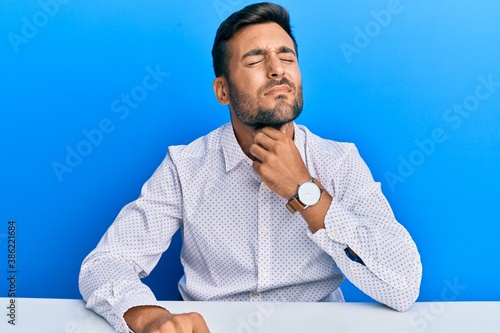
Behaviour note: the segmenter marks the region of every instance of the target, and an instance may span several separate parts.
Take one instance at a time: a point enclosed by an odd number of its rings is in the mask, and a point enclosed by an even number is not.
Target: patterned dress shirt
[[[123,316],[127,309],[140,305],[159,305],[151,290],[139,280],[151,272],[170,243],[174,233],[181,227],[183,242],[181,260],[185,273],[179,282],[179,290],[184,300],[216,301],[331,301],[344,302],[339,286],[345,277],[370,297],[399,311],[406,311],[418,297],[422,268],[416,245],[404,227],[398,223],[380,188],[353,144],[322,139],[300,125],[295,125],[295,142],[311,176],[317,178],[334,199],[324,220],[325,227],[313,234],[299,212],[292,215],[285,206],[287,201],[270,190],[253,170],[251,160],[244,154],[235,137],[232,126],[228,123],[187,145],[169,147],[167,156],[143,187],[139,198],[124,207],[97,246],[83,261],[79,279],[80,289],[87,306],[108,320],[117,331],[129,332]],[[346,249],[348,245],[362,260],[356,260]]]

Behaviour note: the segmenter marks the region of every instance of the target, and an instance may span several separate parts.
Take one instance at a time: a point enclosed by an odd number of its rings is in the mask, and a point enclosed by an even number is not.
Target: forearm
[[[128,332],[128,328],[123,318],[123,314],[129,309],[135,306],[144,305],[151,305],[160,306],[150,289],[140,281],[138,268],[122,258],[107,258],[103,257],[99,258],[95,257],[91,254],[84,262],[80,273],[79,282],[80,291],[84,299],[87,303],[87,307],[102,316],[119,332]]]
[[[361,217],[351,212],[334,202],[327,215],[324,228],[309,236],[334,259],[336,263],[349,280],[369,296],[397,310],[402,311],[408,309],[418,296],[422,270],[419,253],[413,241],[405,229],[394,220],[389,214],[369,217]],[[363,264],[352,260],[346,255],[346,248],[351,250],[362,259]]]
[[[370,263],[363,265],[348,258],[345,254],[345,244],[325,244],[331,242],[331,240],[325,240],[321,246],[325,246],[326,250],[334,259],[339,268],[347,278],[363,292],[374,299],[398,311],[406,311],[417,299],[419,292],[421,277],[421,266],[419,258],[413,255],[405,256],[405,264],[398,267],[392,267],[383,263],[377,262],[374,264]],[[363,261],[369,261],[364,256]]]

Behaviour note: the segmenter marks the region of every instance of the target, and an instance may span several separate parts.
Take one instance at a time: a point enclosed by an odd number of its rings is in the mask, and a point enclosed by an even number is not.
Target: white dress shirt
[[[325,140],[313,134],[304,126],[295,125],[295,142],[311,176],[317,178],[334,199],[324,220],[325,228],[313,234],[299,212],[292,215],[285,206],[287,201],[270,190],[260,179],[253,169],[251,160],[244,154],[235,137],[232,126],[228,123],[187,145],[170,147],[166,158],[143,187],[139,198],[124,207],[97,246],[83,261],[79,280],[80,289],[87,306],[107,319],[117,331],[128,332],[122,315],[131,307],[141,305],[159,305],[150,289],[139,280],[151,272],[170,243],[174,233],[181,227],[183,240],[181,259],[185,274],[178,283],[183,300],[270,301],[344,301],[339,287],[345,276],[361,290],[376,300],[400,311],[408,310],[418,296],[422,270],[419,253],[407,230],[397,222],[380,188],[380,183],[374,181],[369,170],[353,144]],[[347,245],[362,259],[362,263],[351,260],[345,252]]]

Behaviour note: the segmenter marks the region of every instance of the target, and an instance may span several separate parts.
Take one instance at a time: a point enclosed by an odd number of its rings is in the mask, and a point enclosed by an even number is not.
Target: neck
[[[231,121],[236,138],[242,150],[251,160],[255,160],[255,158],[249,151],[250,146],[254,143],[254,136],[255,128],[248,126],[244,124],[231,112]],[[294,122],[292,121],[282,126],[287,126],[287,133],[293,140],[294,136]]]

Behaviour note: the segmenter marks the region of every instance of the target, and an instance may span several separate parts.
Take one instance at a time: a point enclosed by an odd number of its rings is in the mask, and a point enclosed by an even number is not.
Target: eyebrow
[[[257,48],[258,49],[254,49],[246,53],[242,56],[242,59],[244,59],[251,56],[264,55],[269,53],[269,50],[267,49]],[[280,46],[282,47],[278,48],[277,53],[292,53],[295,57],[296,55],[296,53],[290,48],[286,46]]]

